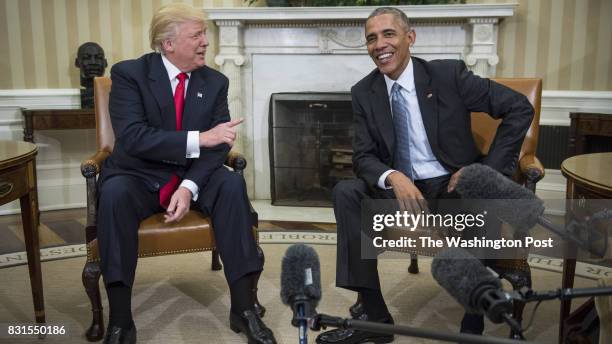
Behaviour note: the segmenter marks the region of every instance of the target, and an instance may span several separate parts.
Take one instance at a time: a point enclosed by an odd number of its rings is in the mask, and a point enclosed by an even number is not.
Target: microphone
[[[464,167],[457,182],[456,189],[462,198],[475,200],[486,199],[488,204],[487,211],[490,207],[498,218],[501,220],[508,223],[518,231],[525,232],[534,226],[545,210],[543,202],[530,190],[521,186],[490,167],[482,164],[473,164]]]
[[[312,318],[317,314],[315,310],[321,297],[320,267],[318,255],[312,247],[302,244],[294,244],[288,248],[282,261],[281,274],[281,289],[280,294],[283,304],[290,306],[293,312],[292,325],[299,328],[299,335],[300,343],[307,344],[307,319]]]
[[[472,164],[463,168],[456,186],[457,192],[465,199],[475,200],[479,207],[489,211],[501,220],[509,224],[518,231],[525,233],[537,224],[567,240],[573,241],[579,246],[598,256],[604,256],[607,250],[607,236],[574,223],[570,223],[568,227],[578,230],[587,230],[588,234],[581,238],[571,231],[561,228],[543,215],[545,209],[544,202],[540,199],[530,190],[521,186],[490,167],[482,164]],[[477,200],[487,200],[482,202]]]
[[[515,332],[521,333],[521,327],[511,316],[513,307],[512,296],[503,290],[499,278],[479,261],[465,250],[460,248],[449,248],[441,251],[432,261],[431,272],[434,278],[455,300],[459,302],[468,313],[484,314],[494,323],[506,322]]]

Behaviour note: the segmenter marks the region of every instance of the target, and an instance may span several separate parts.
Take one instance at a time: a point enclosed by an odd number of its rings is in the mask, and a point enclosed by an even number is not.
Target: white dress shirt
[[[392,104],[391,99],[391,88],[396,81],[401,87],[401,95],[406,101],[409,110],[408,121],[410,160],[411,162],[413,175],[415,180],[427,179],[449,174],[449,173],[438,161],[433,153],[427,137],[418,101],[414,79],[414,66],[411,59],[406,68],[397,80],[393,80],[386,75],[384,77],[386,83],[390,104]],[[378,186],[383,189],[390,189],[385,184],[385,180],[390,173],[396,171],[391,169],[383,173],[378,180]]]
[[[186,158],[193,158],[191,159],[199,158],[200,154],[199,139],[199,131],[188,131],[186,150]],[[162,54],[162,61],[166,69],[171,85],[173,95],[178,85],[179,81],[177,76],[182,72],[174,65]],[[184,187],[191,191],[193,201],[197,201],[198,197],[199,188],[192,180],[185,179],[181,182],[180,186]],[[191,78],[191,73],[186,73],[189,77],[185,80],[184,95],[186,97],[188,86],[190,76]]]

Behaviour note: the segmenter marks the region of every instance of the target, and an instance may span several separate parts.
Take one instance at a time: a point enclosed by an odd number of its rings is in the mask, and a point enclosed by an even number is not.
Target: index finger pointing
[[[237,126],[237,125],[241,124],[244,120],[244,118],[238,118],[240,119],[230,120],[232,121],[228,122],[228,126],[231,127]]]

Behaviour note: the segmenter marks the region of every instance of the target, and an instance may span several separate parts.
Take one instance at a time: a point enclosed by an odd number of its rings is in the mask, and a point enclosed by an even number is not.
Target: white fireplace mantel
[[[330,20],[365,20],[376,7],[364,6],[340,6],[336,7],[251,7],[229,8],[212,8],[206,10],[209,19],[214,21],[221,20],[236,20],[253,22],[258,21],[272,22],[277,21],[295,21],[302,20],[307,21]],[[410,19],[472,18],[500,18],[513,16],[517,3],[497,4],[466,4],[444,5],[410,5],[397,7],[405,12]]]
[[[215,62],[230,80],[229,105],[232,116],[245,118],[244,124],[239,127],[239,137],[234,148],[244,153],[249,163],[245,172],[249,194],[258,199],[270,199],[270,172],[268,138],[268,111],[270,95],[277,92],[328,92],[349,91],[350,87],[375,67],[367,54],[364,35],[364,21],[376,7],[261,7],[257,8],[242,7],[238,8],[215,8],[205,9],[209,19],[218,27],[218,51]],[[472,71],[481,76],[494,76],[499,59],[497,47],[499,21],[514,15],[517,3],[496,4],[476,4],[397,6],[407,14],[416,33],[416,42],[411,48],[411,54],[427,59],[446,58],[463,59]]]

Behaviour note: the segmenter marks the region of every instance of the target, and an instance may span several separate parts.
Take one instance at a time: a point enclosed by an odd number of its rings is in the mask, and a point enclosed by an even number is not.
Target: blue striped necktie
[[[410,155],[410,135],[408,125],[408,116],[410,115],[407,102],[400,92],[402,88],[397,82],[393,84],[391,92],[391,101],[393,116],[393,120],[395,131],[395,143],[394,168],[402,172],[411,179],[414,180],[414,178]]]

